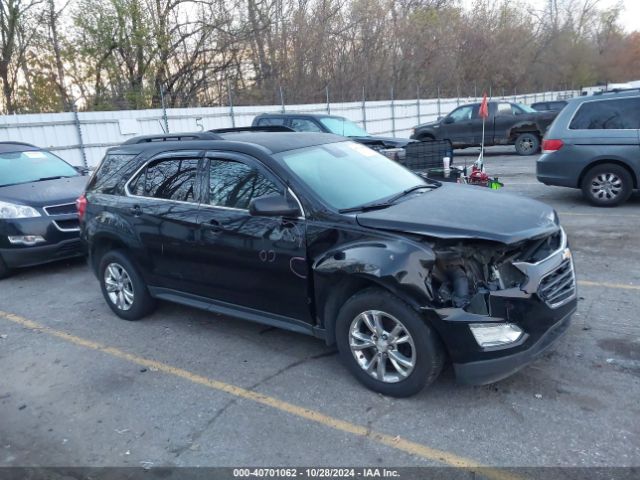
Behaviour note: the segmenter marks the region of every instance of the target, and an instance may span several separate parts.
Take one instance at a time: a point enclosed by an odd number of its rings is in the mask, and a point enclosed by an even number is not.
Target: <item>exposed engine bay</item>
[[[536,263],[546,258],[559,248],[561,243],[561,232],[539,238],[524,241],[514,245],[503,245],[492,242],[439,242],[433,245],[436,256],[436,262],[425,283],[433,299],[435,306],[439,308],[448,307],[462,308],[468,305],[476,294],[508,289],[521,286],[526,279],[526,275],[513,264],[519,262]]]

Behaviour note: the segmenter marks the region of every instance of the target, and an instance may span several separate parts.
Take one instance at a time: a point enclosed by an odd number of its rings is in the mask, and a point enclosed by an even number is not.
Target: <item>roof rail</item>
[[[187,133],[163,134],[139,136],[128,139],[122,145],[139,144],[156,142],[177,141],[204,140],[222,140],[222,137],[211,132],[189,132]]]
[[[294,132],[296,131],[286,126],[274,125],[270,125],[266,126],[259,126],[239,127],[227,128],[215,129],[209,130],[209,132],[216,133],[223,133],[246,132]]]
[[[596,92],[592,95],[601,95],[615,93],[620,93],[632,91],[640,91],[640,87],[634,87],[632,88],[617,88],[609,90]]]

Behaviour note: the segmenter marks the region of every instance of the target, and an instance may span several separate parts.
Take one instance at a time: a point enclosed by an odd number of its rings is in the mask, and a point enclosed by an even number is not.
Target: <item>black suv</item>
[[[474,187],[440,183],[420,177],[373,150],[339,136],[317,133],[248,132],[208,133],[136,138],[109,150],[80,200],[81,234],[108,305],[121,319],[138,320],[151,312],[156,299],[167,300],[320,337],[338,348],[344,363],[360,381],[375,391],[394,396],[413,395],[438,376],[447,358],[453,363],[459,381],[477,384],[493,382],[510,375],[540,355],[567,329],[577,301],[572,257],[554,209],[536,201]]]
[[[78,215],[76,210],[75,201],[85,188],[88,177],[82,175],[78,170],[50,152],[29,144],[17,142],[0,142],[0,278],[8,276],[14,268],[34,265],[81,255]]]

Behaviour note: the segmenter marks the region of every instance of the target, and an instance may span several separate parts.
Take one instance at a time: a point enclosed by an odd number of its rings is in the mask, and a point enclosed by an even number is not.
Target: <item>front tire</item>
[[[106,302],[114,313],[123,319],[132,321],[140,319],[152,312],[155,306],[155,301],[150,295],[147,287],[138,271],[123,251],[116,250],[105,253],[100,260],[98,273],[102,292]]]
[[[515,142],[515,146],[516,152],[520,155],[525,156],[532,155],[538,152],[540,147],[540,140],[538,136],[534,133],[522,133],[516,138]]]
[[[395,397],[407,397],[419,392],[437,378],[443,367],[445,355],[439,339],[434,331],[417,312],[404,302],[390,293],[376,288],[370,288],[354,295],[342,306],[336,321],[336,342],[342,360],[353,375],[368,388],[376,392]]]
[[[621,204],[628,200],[632,193],[633,187],[632,177],[626,169],[616,164],[609,163],[595,166],[588,171],[583,178],[581,187],[583,195],[591,204],[601,207],[613,207]]]

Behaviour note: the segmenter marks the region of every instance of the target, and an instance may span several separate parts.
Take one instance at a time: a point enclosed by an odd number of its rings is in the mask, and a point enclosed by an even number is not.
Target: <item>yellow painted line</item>
[[[583,280],[579,280],[577,283],[581,286],[594,287],[599,287],[616,289],[635,290],[640,290],[640,286],[636,285],[631,285],[621,284],[602,282],[596,282]]]
[[[317,411],[292,404],[267,395],[220,381],[208,378],[168,364],[145,358],[46,326],[20,316],[0,310],[0,317],[27,328],[39,331],[73,344],[110,355],[150,369],[156,369],[161,372],[240,398],[252,401],[335,430],[367,438],[385,446],[429,460],[455,467],[475,471],[484,477],[496,480],[518,480],[522,478],[509,472],[484,466],[473,460],[462,457],[450,452],[437,449],[396,436],[370,430],[366,427],[326,415]]]

